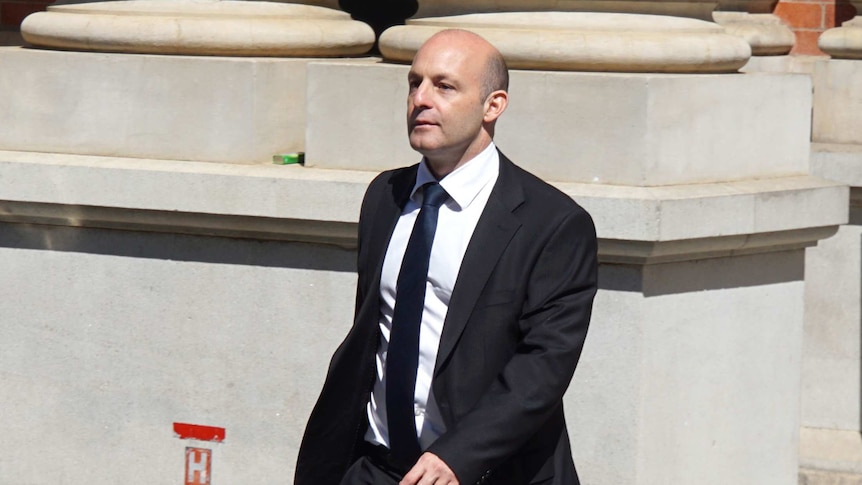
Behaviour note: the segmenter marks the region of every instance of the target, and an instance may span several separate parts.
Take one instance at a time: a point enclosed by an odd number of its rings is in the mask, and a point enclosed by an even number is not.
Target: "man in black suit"
[[[566,195],[514,165],[497,150],[492,140],[496,121],[508,104],[508,72],[500,53],[477,34],[450,29],[434,35],[418,51],[409,72],[407,123],[411,146],[424,156],[421,164],[382,173],[369,185],[360,213],[355,324],[333,356],[324,386],[307,426],[298,458],[295,485],[369,485],[578,484],[561,403],[581,353],[596,289],[597,265],[595,228],[589,215]]]

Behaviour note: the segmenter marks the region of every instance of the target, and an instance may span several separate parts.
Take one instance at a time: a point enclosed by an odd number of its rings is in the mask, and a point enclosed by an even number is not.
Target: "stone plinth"
[[[392,27],[381,35],[378,45],[385,59],[400,62],[410,62],[421,44],[436,32],[448,28],[462,28],[479,34],[497,47],[512,69],[584,71],[641,72],[733,72],[742,67],[751,55],[751,48],[742,38],[725,33],[724,29],[712,23],[691,19],[646,15],[570,12],[523,12],[517,13],[478,14],[408,20],[407,25]]]
[[[841,227],[836,235],[820,242],[816,248],[809,248],[806,253],[806,297],[802,377],[802,426],[800,456],[801,476],[811,485],[834,483],[862,483],[862,448],[859,441],[862,419],[862,375],[859,368],[862,361],[862,297],[862,180],[862,144],[813,144],[811,167],[812,173],[852,186],[849,201],[849,224]]]
[[[862,343],[860,339],[862,312],[862,210],[862,91],[862,20],[858,16],[841,27],[828,30],[820,37],[819,46],[834,59],[816,63],[813,77],[814,83],[813,142],[811,172],[852,186],[849,201],[850,223],[841,227],[836,235],[807,250],[806,263],[806,311],[802,376],[803,393],[800,462],[802,483],[813,485],[833,483],[862,484],[862,448],[858,439],[862,426],[862,378]]]
[[[496,136],[502,151],[528,169],[548,180],[638,186],[698,183],[808,173],[810,80],[804,75],[726,75],[618,74],[512,71],[509,108],[498,124]],[[325,168],[381,170],[412,163],[419,159],[407,144],[403,101],[407,93],[407,66],[384,64],[352,65],[341,61],[309,65],[309,86],[307,163]],[[375,123],[357,123],[342,114],[346,102]],[[346,81],[365,96],[357,97],[341,87]]]
[[[37,465],[44,480],[113,484],[131,475],[152,483],[179,476],[184,442],[174,437],[169,426],[176,421],[224,426],[229,438],[215,449],[213,474],[233,483],[289,482],[299,440],[332,351],[349,326],[354,282],[352,246],[359,203],[374,172],[327,170],[295,166],[253,166],[0,151],[0,262],[7,277],[0,279],[3,347],[0,360],[4,381],[1,452],[14,460],[0,470],[0,483],[21,483]],[[575,456],[583,482],[598,485],[674,483],[787,485],[796,472],[803,249],[846,220],[846,187],[807,176],[655,188],[565,183],[555,184],[592,212],[600,238],[601,284],[587,346],[566,401]],[[68,468],[71,459],[90,466]]]
[[[38,12],[27,17],[20,28],[26,42],[37,46],[73,50],[113,52],[198,55],[309,57],[334,57],[363,54],[370,49],[374,41],[374,33],[367,24],[351,20],[347,13],[315,6],[264,2],[217,0],[180,0],[176,1],[136,0],[50,6],[47,12]]]
[[[859,431],[849,431],[833,429],[803,428],[800,434],[800,485],[856,485],[862,482],[862,438]]]
[[[783,55],[789,53],[795,43],[795,37],[793,33],[779,18],[772,14],[751,14],[747,12],[713,12],[714,21],[724,27],[728,33],[739,36],[745,39],[751,47],[753,56],[770,56]]]
[[[816,142],[833,143],[862,144],[862,88],[862,61],[836,59],[817,63],[814,72],[814,100],[812,140]]]
[[[0,47],[0,125],[0,149],[240,163],[270,163],[274,154],[304,150],[306,107],[306,59],[201,57],[62,52]]]
[[[820,49],[836,59],[851,59],[862,60],[862,16],[858,16],[845,22],[839,27],[828,30],[821,35],[818,42]]]
[[[566,402],[574,455],[582,483],[597,485],[642,484],[673,484],[724,485],[734,483],[766,485],[795,485],[797,474],[799,392],[798,369],[800,361],[803,281],[803,253],[799,250],[739,257],[653,265],[601,265],[599,274],[600,282],[589,339]]]

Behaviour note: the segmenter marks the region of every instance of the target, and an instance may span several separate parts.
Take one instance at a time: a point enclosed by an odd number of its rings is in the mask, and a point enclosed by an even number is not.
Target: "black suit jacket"
[[[462,485],[480,483],[522,485],[547,482],[559,485],[578,485],[561,404],[583,347],[596,288],[597,264],[595,228],[589,215],[569,197],[515,165],[501,154],[499,177],[469,243],[452,294],[440,342],[432,387],[447,430],[429,449],[452,468]],[[379,338],[379,290],[381,270],[389,239],[415,182],[417,166],[381,173],[369,186],[360,212],[355,324],[333,356],[321,394],[309,420],[297,462],[295,485],[337,485],[348,467],[355,459],[367,425],[365,409],[375,377],[374,358]]]

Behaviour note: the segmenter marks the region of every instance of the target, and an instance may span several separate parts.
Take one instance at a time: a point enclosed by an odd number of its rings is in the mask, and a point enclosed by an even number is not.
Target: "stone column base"
[[[860,431],[811,428],[803,427],[800,433],[800,462],[799,485],[862,485],[862,435]]]
[[[799,474],[799,485],[862,485],[862,475],[806,469],[801,468]]]
[[[286,58],[239,58],[208,56],[181,56],[57,51],[2,47],[0,55],[0,114],[15,123],[5,123],[0,133],[0,149],[89,155],[249,164],[270,164],[274,154],[304,151],[306,107],[306,65],[314,59]],[[347,62],[367,62],[358,58]]]

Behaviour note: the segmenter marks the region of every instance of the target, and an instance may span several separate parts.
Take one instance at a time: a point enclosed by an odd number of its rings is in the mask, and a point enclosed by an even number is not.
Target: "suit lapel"
[[[437,375],[455,347],[491,274],[504,251],[521,224],[513,212],[524,200],[523,188],[517,179],[515,165],[500,153],[500,170],[497,181],[481,216],[465,253],[453,291],[443,329],[435,369],[435,376]]]
[[[371,285],[367,288],[366,297],[372,297],[376,299],[379,295],[380,280],[384,258],[394,228],[408,200],[416,178],[416,166],[395,173],[386,186],[386,192],[380,196],[380,202],[372,219],[373,223],[369,236],[368,257],[368,269],[373,270],[374,277],[370,281]]]

